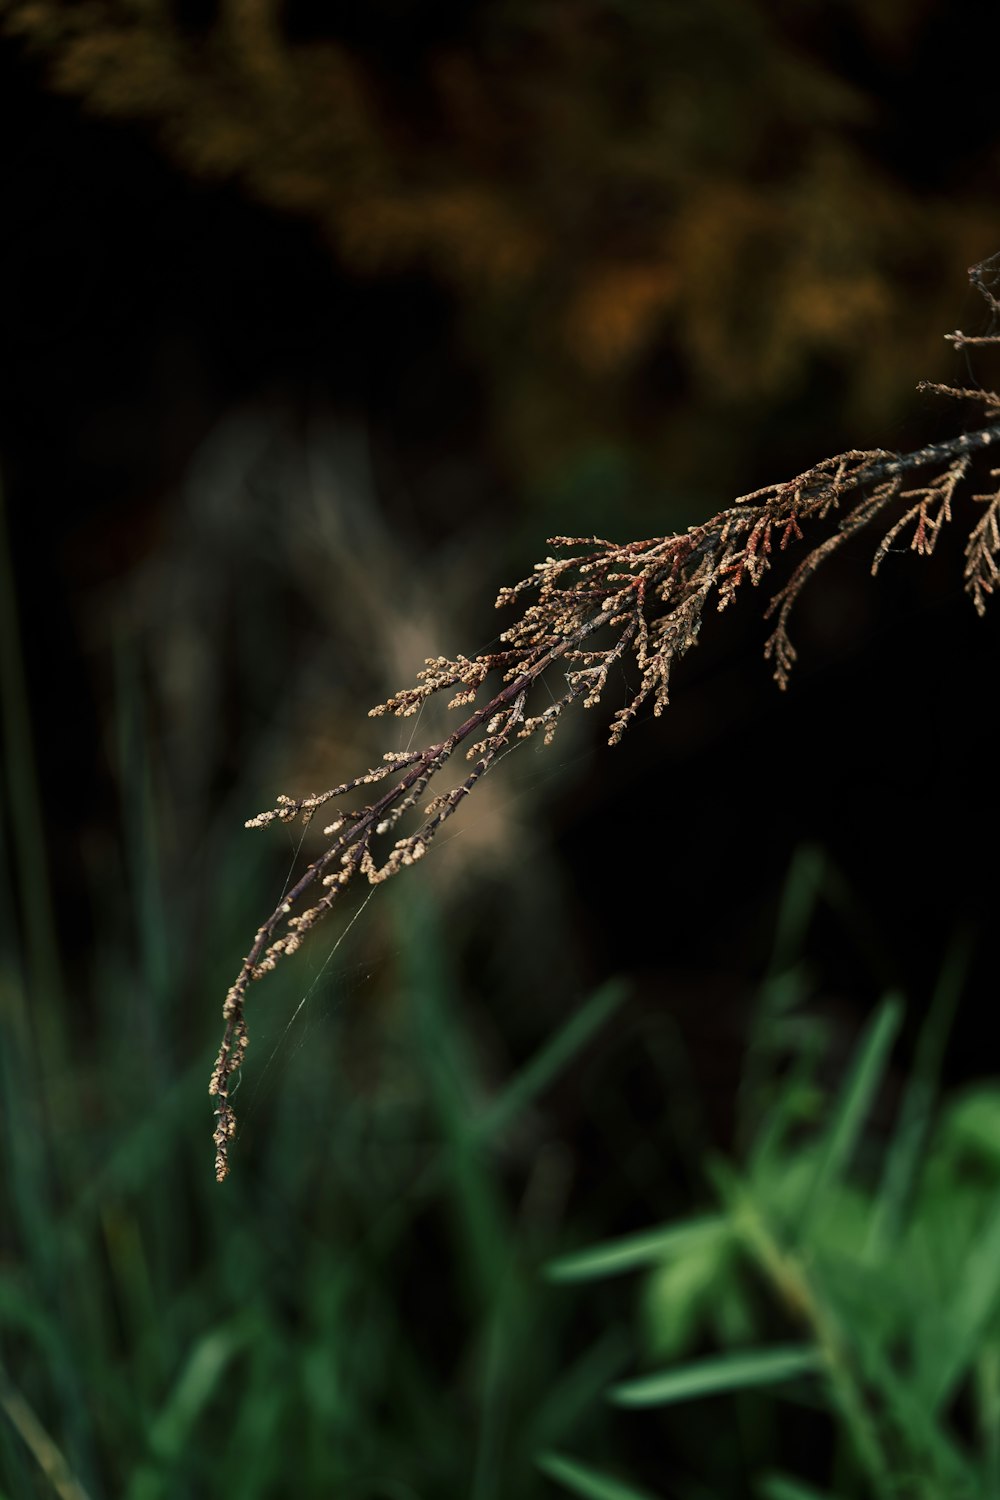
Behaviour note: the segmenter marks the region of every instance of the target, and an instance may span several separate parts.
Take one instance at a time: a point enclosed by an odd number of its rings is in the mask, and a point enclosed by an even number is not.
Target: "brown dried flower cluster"
[[[324,830],[326,846],[260,928],[224,1003],[225,1032],[209,1088],[217,1100],[216,1175],[226,1177],[236,1122],[229,1091],[248,1045],[245,1006],[248,987],[301,945],[304,937],[356,878],[379,884],[423,857],[431,840],[498,758],[512,743],[538,735],[551,742],[565,710],[578,698],[589,708],[602,703],[612,669],[628,658],[638,671],[638,686],[610,719],[610,744],[616,744],[636,714],[648,704],[656,716],[668,705],[671,670],[695,643],[707,605],[724,610],[744,584],[759,586],[776,556],[825,523],[828,527],[769,602],[765,613],[775,624],[764,650],[784,688],[796,656],[788,630],[790,613],[806,581],[837,548],[899,501],[905,504],[876,547],[872,573],[902,536],[919,555],[932,553],[975,456],[1000,441],[1000,397],[990,392],[925,385],[947,396],[978,401],[988,424],[902,456],[883,450],[853,450],[819,462],[798,477],[748,493],[709,520],[680,534],[623,544],[595,537],[556,536],[548,543],[555,551],[535,566],[531,576],[500,592],[497,607],[524,606],[493,653],[428,659],[414,686],[400,690],[371,714],[408,717],[432,696],[447,692],[449,709],[470,711],[449,735],[421,750],[385,753],[382,764],[326,792],[300,798],[280,797],[275,807],[249,820],[248,828],[312,818],[331,801],[341,809]],[[971,530],[966,549],[965,587],[980,614],[1000,578],[1000,474],[992,469],[993,489],[970,497],[986,508]],[[472,766],[467,774],[442,792],[439,779],[460,748]],[[995,315],[1000,308],[987,283],[1000,257],[969,272]],[[535,711],[535,688],[546,673],[559,678],[562,692]],[[1000,343],[1000,334],[971,339],[957,332],[948,337],[957,344]],[[406,833],[399,826],[407,813],[415,813],[417,827]]]

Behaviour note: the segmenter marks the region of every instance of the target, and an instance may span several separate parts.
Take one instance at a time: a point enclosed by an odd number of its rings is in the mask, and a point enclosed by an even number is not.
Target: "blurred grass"
[[[539,1492],[538,1446],[573,1438],[625,1353],[612,1335],[576,1359],[569,1321],[535,1267],[553,1248],[542,1179],[532,1202],[512,1192],[505,1140],[622,1005],[626,987],[611,983],[584,1001],[509,1077],[485,1087],[444,935],[417,886],[388,901],[399,1018],[394,1045],[407,1055],[397,1080],[392,1057],[377,1060],[389,1083],[368,1096],[356,1086],[339,1021],[337,993],[372,960],[345,938],[325,980],[306,966],[276,977],[255,1016],[253,1062],[238,1098],[244,1123],[238,1171],[222,1191],[212,1181],[207,1073],[228,972],[245,939],[247,916],[273,877],[261,842],[207,829],[198,867],[179,880],[136,663],[123,649],[118,658],[116,756],[121,792],[121,888],[92,891],[96,942],[63,986],[44,864],[43,825],[10,589],[3,618],[5,760],[2,865],[15,879],[5,898],[0,983],[0,1085],[5,1131],[0,1248],[1,1407],[0,1492],[6,1499],[43,1495],[140,1500],[183,1495],[494,1496]],[[195,1046],[187,1046],[193,1007],[201,1018]]]
[[[761,987],[757,1042],[748,1075],[757,1097],[744,1100],[747,1119],[758,1123],[744,1166],[718,1159],[708,1165],[721,1213],[658,1226],[624,1240],[592,1245],[552,1262],[549,1276],[590,1290],[601,1279],[637,1269],[646,1273],[639,1360],[653,1369],[610,1388],[613,1402],[658,1409],[686,1403],[687,1423],[662,1429],[664,1441],[682,1453],[696,1447],[707,1429],[690,1408],[736,1400],[720,1422],[734,1444],[770,1420],[753,1388],[775,1384],[776,1397],[792,1403],[806,1437],[807,1467],[801,1477],[778,1471],[777,1426],[765,1444],[747,1445],[742,1483],[769,1500],[816,1500],[823,1495],[893,1497],[996,1496],[998,1491],[1000,1299],[1000,1090],[991,1082],[944,1100],[936,1088],[948,1026],[959,998],[969,954],[964,939],[947,956],[889,1132],[873,1120],[876,1102],[885,1097],[891,1050],[902,1019],[902,1000],[888,995],[867,1023],[834,1093],[819,1078],[823,1053],[811,1027],[787,1030],[783,1069],[776,1069],[775,996],[792,1008],[793,994],[782,984],[781,961],[794,962],[824,883],[821,857],[805,850],[791,872],[788,896],[779,918],[774,970]],[[814,1488],[817,1471],[832,1480],[832,1490]],[[774,1329],[799,1341],[775,1347]]]
[[[629,986],[614,979],[508,1052],[500,1006],[538,1011],[524,954],[470,995],[455,935],[418,878],[382,893],[379,931],[390,952],[372,954],[361,917],[256,992],[235,1174],[221,1191],[212,1180],[207,1077],[222,996],[252,915],[274,894],[267,843],[245,837],[226,806],[194,852],[177,848],[136,660],[124,646],[117,658],[115,756],[121,795],[118,883],[90,890],[94,940],[85,962],[63,962],[50,892],[11,579],[0,595],[5,752],[0,848],[0,1094],[5,1140],[0,1203],[0,1500],[299,1495],[381,1500],[574,1494],[596,1500],[753,1494],[781,1500],[1000,1495],[1000,1090],[991,1085],[942,1101],[937,1081],[968,954],[960,942],[946,962],[906,1079],[889,1084],[905,1002],[890,993],[866,1024],[840,1077],[831,1076],[829,1025],[811,1010],[803,954],[817,905],[849,906],[820,851],[803,848],[792,864],[747,1052],[735,1160],[709,1155],[682,1050],[670,1034],[637,1034],[664,1098],[656,1123],[633,1111],[604,1041],[622,1020]],[[586,1150],[587,1131],[604,1142],[614,1171],[567,1209],[564,1156]],[[685,1163],[689,1214],[622,1236],[621,1207],[661,1203]],[[585,1091],[579,1142],[562,1142],[543,1118],[550,1093],[575,1074]],[[360,1004],[383,1009],[360,1060],[344,1017]],[[890,1129],[884,1101],[900,1092]]]

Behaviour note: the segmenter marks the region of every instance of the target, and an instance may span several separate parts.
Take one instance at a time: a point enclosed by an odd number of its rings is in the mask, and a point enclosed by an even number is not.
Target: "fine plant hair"
[[[744,585],[760,586],[776,553],[812,539],[812,545],[765,609],[774,625],[763,649],[780,687],[786,688],[796,655],[788,624],[799,593],[821,564],[856,533],[877,519],[892,519],[874,551],[872,574],[900,538],[917,554],[930,555],[955,508],[975,457],[1000,439],[1000,394],[922,381],[918,389],[980,405],[984,425],[903,455],[882,449],[850,450],[820,461],[791,480],[764,486],[682,533],[624,544],[596,537],[556,536],[547,544],[556,551],[535,565],[531,576],[499,592],[497,608],[520,607],[521,613],[500,637],[500,649],[469,656],[428,658],[414,683],[371,710],[371,716],[411,717],[435,694],[449,694],[448,709],[469,712],[449,735],[421,749],[385,753],[380,764],[328,791],[299,797],[280,795],[274,807],[247,821],[248,829],[312,818],[332,802],[337,814],[323,828],[326,845],[259,928],[225,1000],[223,1038],[209,1085],[216,1104],[216,1178],[226,1179],[236,1123],[230,1092],[248,1047],[246,1004],[249,987],[297,949],[349,886],[361,880],[378,885],[423,858],[431,841],[506,749],[537,734],[550,744],[566,709],[580,698],[587,709],[601,704],[612,668],[629,658],[638,670],[638,684],[611,718],[609,744],[615,745],[644,705],[658,717],[668,705],[672,668],[696,642],[707,605],[724,610]],[[964,588],[981,616],[1000,579],[1000,468],[993,468],[985,491],[965,496],[976,505],[965,548]],[[969,269],[969,279],[989,307],[992,327],[1000,323],[1000,302],[991,289],[1000,273],[1000,254]],[[970,337],[958,331],[945,336],[958,348],[1000,344],[1000,332]],[[446,768],[460,748],[472,769],[444,790]],[[547,675],[560,682],[560,694],[536,710],[537,684]],[[402,833],[401,819],[418,808],[416,829]],[[488,678],[497,689],[481,703]]]

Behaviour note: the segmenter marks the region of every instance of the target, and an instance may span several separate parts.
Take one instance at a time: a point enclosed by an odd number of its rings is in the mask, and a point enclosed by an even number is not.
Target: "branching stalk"
[[[539,732],[549,744],[567,707],[581,696],[589,709],[602,703],[612,668],[630,658],[638,671],[639,683],[610,720],[610,744],[617,743],[634,717],[648,705],[657,716],[668,706],[672,667],[695,645],[709,599],[722,611],[746,582],[758,587],[778,553],[801,543],[812,529],[813,544],[764,611],[775,623],[764,650],[780,686],[786,687],[796,654],[789,633],[790,616],[803,586],[835,550],[901,500],[905,508],[889,526],[874,554],[873,573],[902,536],[918,554],[929,555],[954,511],[975,457],[1000,441],[1000,419],[904,455],[884,450],[852,450],[822,461],[790,481],[762,487],[685,533],[621,544],[595,537],[556,537],[529,577],[499,593],[497,607],[522,606],[520,615],[501,637],[502,650],[470,657],[428,659],[416,680],[370,713],[409,717],[430,697],[447,691],[451,710],[473,709],[449,736],[418,751],[388,752],[380,765],[326,792],[298,798],[280,797],[275,807],[248,821],[251,828],[313,817],[321,807],[388,781],[375,800],[343,811],[323,830],[329,842],[259,929],[224,1003],[224,1035],[209,1087],[216,1100],[216,1176],[224,1180],[236,1124],[230,1094],[249,1041],[244,1008],[249,986],[298,948],[305,936],[357,877],[378,884],[422,858],[430,841],[506,748]],[[1000,468],[991,471],[993,490],[970,497],[987,507],[968,535],[964,586],[980,614],[1000,579]],[[444,792],[433,790],[415,830],[386,843],[407,814],[416,809],[461,746],[474,765],[466,776]],[[559,673],[565,688],[538,713],[530,712],[530,699],[540,678]],[[924,388],[955,398],[976,395],[986,417],[998,417],[1000,396],[939,385]],[[989,288],[1000,257],[969,272],[994,314],[999,307]],[[501,683],[485,703],[474,707],[490,677]],[[973,341],[955,333],[951,341],[1000,343],[1000,334]],[[323,893],[305,905],[318,883]]]

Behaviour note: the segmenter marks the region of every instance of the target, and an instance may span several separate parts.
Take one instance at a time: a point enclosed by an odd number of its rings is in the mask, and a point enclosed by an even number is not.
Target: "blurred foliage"
[[[246,407],[215,426],[145,559],[86,613],[86,651],[102,702],[92,746],[66,709],[34,745],[10,578],[0,579],[4,730],[0,832],[0,1089],[5,1157],[0,1197],[0,1484],[4,1500],[313,1495],[368,1500],[573,1493],[603,1500],[743,1494],[757,1475],[769,1500],[879,1494],[886,1471],[919,1497],[997,1486],[996,1087],[934,1103],[948,985],[888,1133],[886,1062],[896,1006],[882,1010],[838,1095],[829,1036],[804,1002],[816,989],[796,961],[813,887],[800,860],[746,1063],[740,1166],[713,1167],[687,1060],[658,993],[654,1028],[616,983],[593,989],[536,811],[541,777],[572,785],[576,754],[542,771],[525,751],[443,859],[400,895],[379,894],[358,922],[268,985],[241,1100],[247,1168],[220,1193],[212,1183],[207,1071],[232,961],[293,860],[238,828],[276,789],[328,784],[371,758],[361,711],[407,680],[424,653],[479,645],[501,546],[496,517],[420,542],[373,501],[365,420],[295,441],[281,411]],[[664,511],[664,472],[676,490],[752,482],[760,413],[794,450],[804,408],[831,438],[883,441],[916,377],[939,373],[962,267],[996,247],[995,148],[971,74],[993,56],[967,32],[961,70],[929,49],[935,4],[594,3],[342,6],[178,0],[0,0],[0,22],[59,90],[97,114],[143,124],[184,170],[310,223],[329,245],[332,274],[372,287],[413,272],[449,288],[470,364],[487,383],[496,446],[560,530],[604,528],[620,505]],[[890,147],[899,122],[881,86],[919,64],[922,81],[904,118],[918,139],[906,161]],[[590,1274],[611,1262],[646,1270],[641,1290]],[[796,1421],[780,1424],[763,1382],[781,1376]],[[87,757],[101,758],[111,808],[88,787]],[[582,1278],[581,1293],[545,1279],[548,1264]],[[39,679],[67,688],[63,655]],[[852,46],[829,45],[833,10]],[[64,885],[55,916],[49,858]],[[622,1242],[638,1221],[667,1226]]]
[[[628,1000],[620,982],[580,995],[555,892],[545,898],[526,871],[525,904],[492,915],[491,937],[470,980],[451,926],[416,889],[405,903],[377,901],[285,985],[279,976],[259,1017],[259,1071],[243,1101],[253,1169],[232,1192],[216,1192],[211,1179],[206,1065],[228,971],[250,911],[283,877],[267,844],[241,829],[230,805],[177,778],[180,761],[159,739],[145,682],[150,668],[126,635],[118,643],[109,753],[122,802],[76,899],[87,906],[93,941],[68,964],[52,902],[45,833],[47,787],[39,787],[11,574],[0,549],[0,667],[4,743],[0,829],[0,1108],[4,1139],[0,1195],[0,1491],[7,1500],[216,1495],[389,1497],[530,1494],[542,1485],[533,1461],[540,1446],[576,1441],[580,1409],[625,1365],[626,1349],[614,1328],[583,1348],[572,1316],[549,1321],[537,1265],[553,1251],[576,1167],[572,1149],[547,1125],[541,1104],[568,1071],[585,1064]],[[530,935],[533,983],[548,973],[552,990],[542,999],[506,954]],[[172,792],[203,809],[199,839],[179,836]],[[191,627],[219,629],[195,575],[190,580]],[[621,1209],[622,1184],[608,1181],[613,1219]],[[264,592],[256,601],[272,623],[280,611]],[[210,722],[211,678],[202,708]]]
[[[751,1435],[742,1492],[777,1500],[815,1500],[819,1497],[977,1497],[996,1494],[1000,1475],[1000,1097],[993,1081],[942,1100],[938,1083],[949,1025],[960,995],[966,955],[958,946],[945,966],[907,1077],[895,1082],[892,1115],[885,1109],[890,1056],[904,1014],[900,997],[888,996],[867,1023],[835,1093],[824,1078],[832,1040],[824,1018],[799,1011],[793,972],[776,967],[761,989],[742,1098],[750,1139],[743,1164],[708,1160],[718,1211],[575,1252],[550,1265],[550,1279],[584,1286],[637,1269],[646,1274],[635,1327],[646,1372],[612,1388],[611,1400],[629,1408],[664,1410],[663,1441],[685,1457],[700,1494],[721,1477],[718,1458],[699,1448],[711,1418],[689,1403],[736,1401],[720,1419],[732,1434]],[[815,856],[804,850],[791,871],[786,911],[812,887]],[[798,1453],[780,1434],[797,1426],[805,1439]],[[787,1423],[773,1407],[786,1398],[798,1414]],[[786,1472],[782,1450],[797,1457],[798,1473]],[[765,1403],[754,1387],[775,1387]],[[683,1404],[684,1421],[669,1418]]]
[[[86,970],[65,978],[50,908],[27,721],[9,608],[3,618],[5,818],[0,823],[0,869],[15,876],[0,905],[0,1090],[6,1157],[0,1205],[0,1489],[11,1500],[340,1494],[360,1500],[551,1495],[553,1485],[593,1500],[750,1494],[804,1500],[826,1473],[838,1496],[983,1494],[996,1476],[998,1092],[991,1084],[937,1106],[936,1077],[962,978],[961,954],[947,969],[889,1132],[886,1070],[902,1007],[890,999],[874,1017],[834,1094],[830,1023],[804,1003],[812,985],[798,958],[825,885],[822,859],[805,849],[793,867],[747,1057],[741,1102],[746,1165],[716,1166],[691,1101],[683,1048],[646,1024],[620,981],[587,995],[541,992],[548,945],[568,955],[575,937],[548,909],[522,910],[516,946],[471,979],[423,878],[379,895],[311,966],[276,973],[257,1016],[240,1170],[221,1192],[211,1180],[205,1057],[215,1030],[215,1011],[246,917],[273,880],[263,843],[236,833],[226,806],[207,824],[197,859],[178,862],[169,845],[170,810],[156,794],[141,681],[124,663],[118,676],[116,756],[123,795],[121,868],[90,891],[98,933]],[[720,1202],[693,1219],[568,1253],[640,1214],[706,1199],[713,1182]],[[647,1273],[632,1311],[602,1294],[609,1271]],[[770,1384],[799,1403],[794,1424],[772,1421]],[[644,1070],[655,1108],[632,1112]],[[715,1402],[733,1402],[721,1437]]]
[[[49,895],[40,798],[7,572],[0,602],[4,745],[0,875],[0,1098],[5,1146],[0,1205],[0,1489],[7,1500],[56,1494],[67,1500],[102,1497],[336,1495],[371,1497],[531,1494],[537,1446],[570,1439],[586,1401],[622,1366],[623,1348],[613,1329],[577,1363],[571,1319],[546,1319],[546,1289],[532,1269],[549,1252],[567,1193],[565,1150],[544,1132],[537,1104],[619,1013],[627,992],[614,982],[574,1006],[551,1030],[534,996],[526,1008],[536,1041],[521,1061],[489,1027],[489,965],[482,977],[483,1005],[458,980],[448,936],[418,894],[344,933],[318,967],[270,990],[247,1125],[257,1166],[231,1194],[214,1191],[208,1164],[207,1052],[220,994],[247,912],[274,880],[264,844],[234,830],[226,805],[204,824],[199,850],[173,848],[171,808],[156,787],[158,767],[140,675],[123,655],[118,674],[114,755],[123,799],[116,862],[106,851],[87,899],[97,935],[84,963],[65,974]],[[518,1014],[520,979],[511,974],[505,1001]]]
[[[419,267],[455,291],[466,342],[490,374],[497,426],[509,456],[536,477],[582,443],[639,438],[691,482],[721,416],[735,405],[793,400],[797,386],[846,364],[853,418],[879,423],[919,377],[940,373],[939,330],[953,325],[955,270],[993,250],[997,220],[992,188],[1000,145],[974,127],[948,147],[960,169],[940,181],[933,128],[922,124],[908,165],[900,160],[894,133],[924,120],[931,99],[893,103],[882,96],[911,70],[923,69],[938,95],[952,83],[931,77],[935,5],[853,0],[842,6],[763,5],[753,0],[648,3],[644,0],[491,0],[491,4],[312,7],[269,0],[226,0],[219,5],[3,0],[2,24],[43,60],[52,86],[103,114],[148,122],[167,151],[195,176],[237,182],[260,201],[318,224],[346,274],[376,279]],[[691,422],[692,398],[707,429]]]

